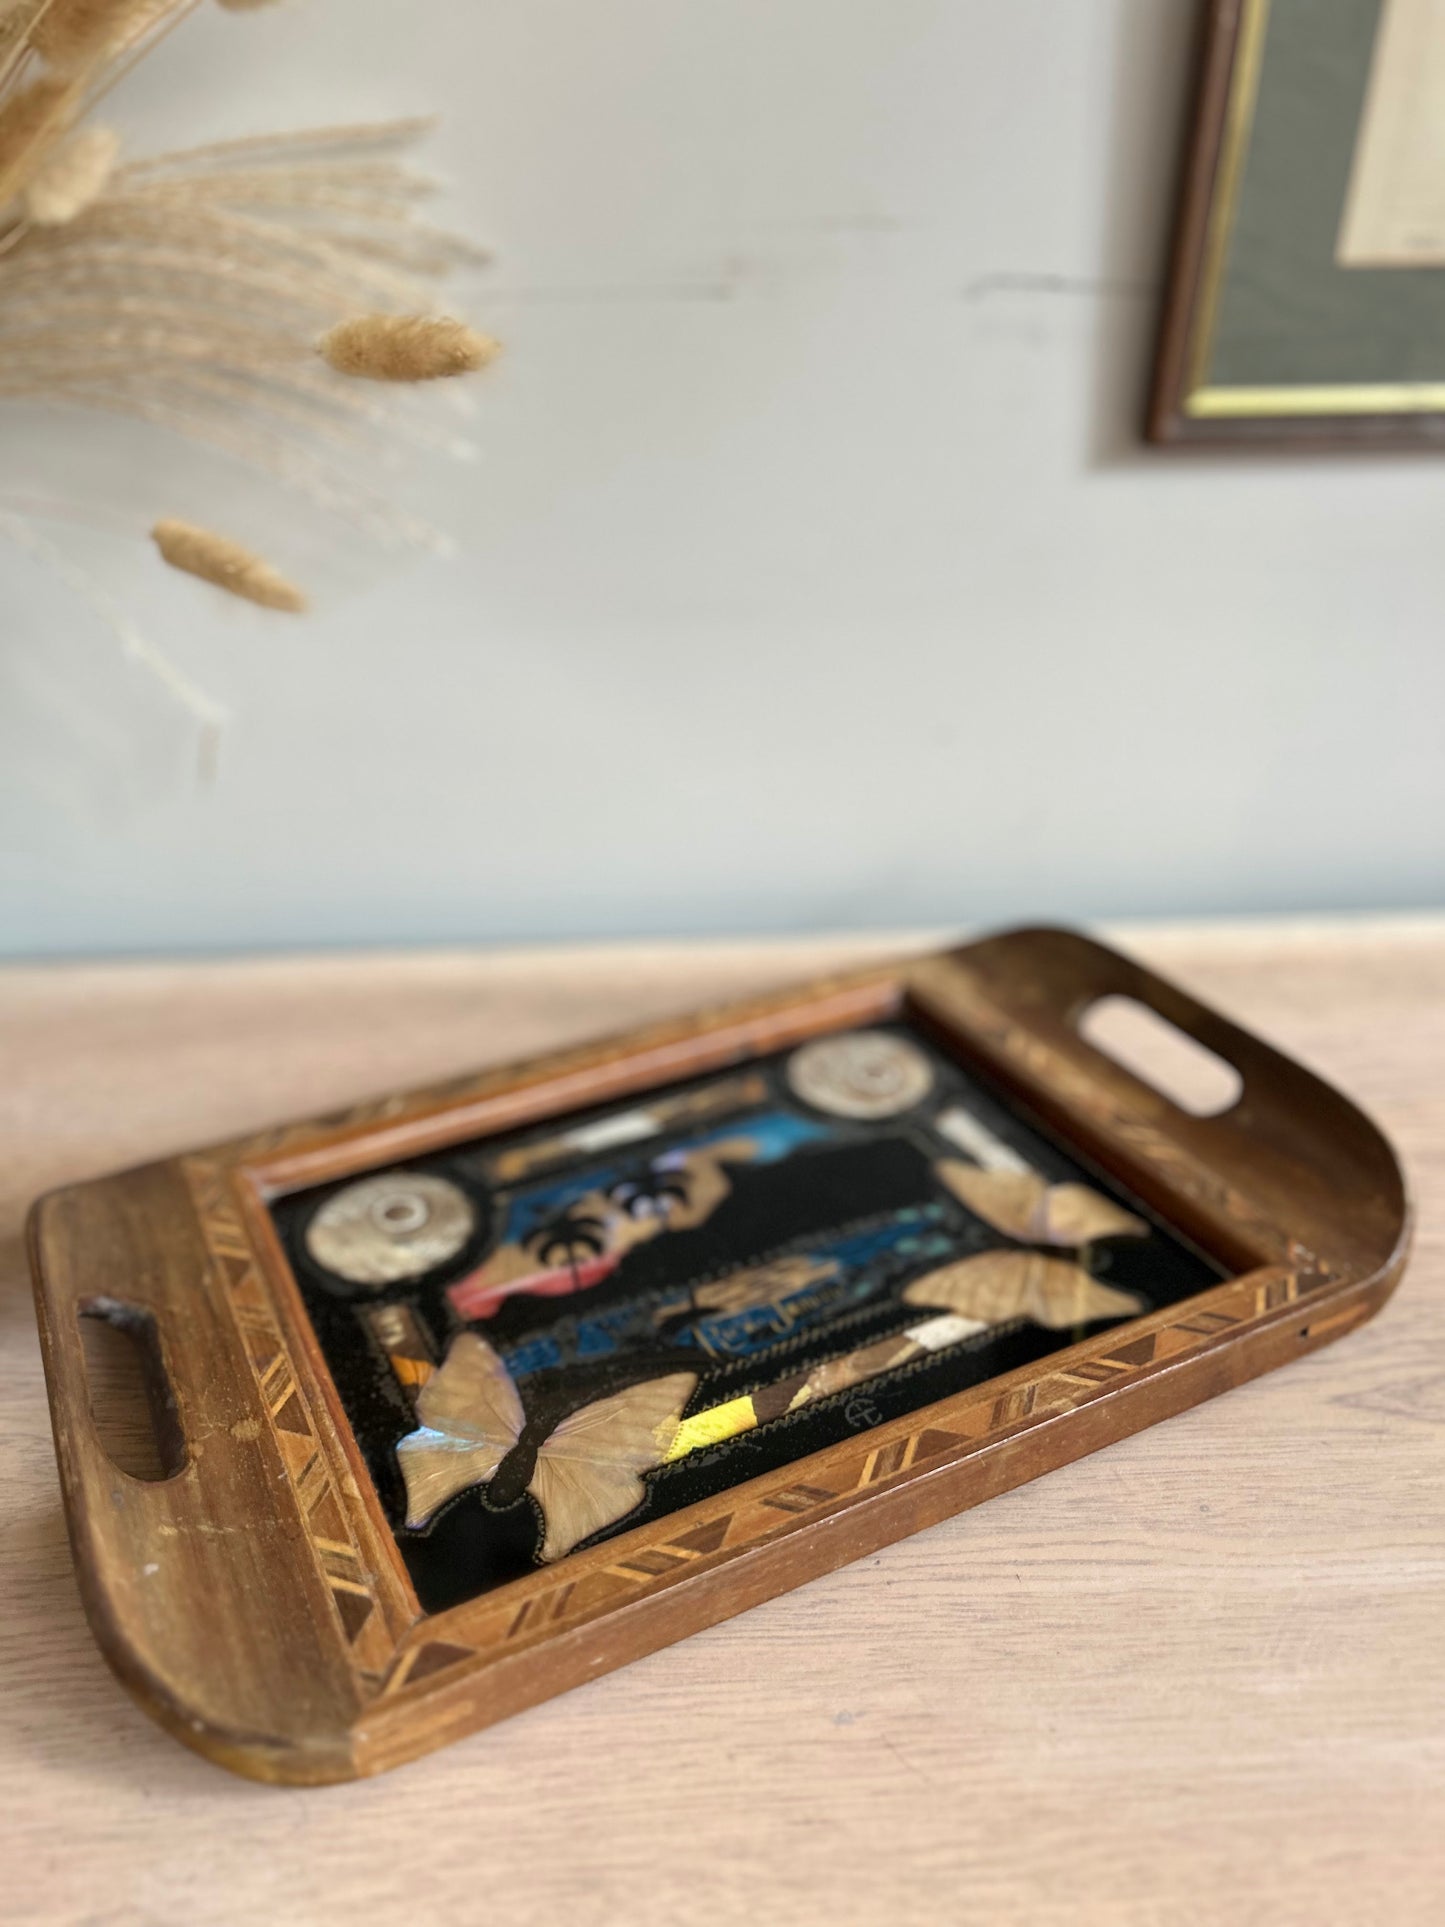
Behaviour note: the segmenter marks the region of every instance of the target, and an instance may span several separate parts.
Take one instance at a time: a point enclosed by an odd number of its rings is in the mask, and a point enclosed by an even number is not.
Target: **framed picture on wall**
[[[1154,442],[1201,445],[1438,446],[1445,450],[1445,0],[1210,0],[1201,74],[1148,426]]]

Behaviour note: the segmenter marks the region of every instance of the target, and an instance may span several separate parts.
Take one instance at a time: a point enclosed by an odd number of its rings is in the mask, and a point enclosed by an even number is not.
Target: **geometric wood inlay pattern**
[[[294,1375],[289,1348],[281,1331],[243,1223],[228,1191],[229,1165],[216,1160],[193,1157],[184,1160],[185,1172],[208,1253],[225,1283],[227,1300],[241,1335],[276,1446],[303,1520],[312,1552],[336,1610],[360,1684],[377,1691],[395,1651],[395,1643],[377,1604],[374,1583],[356,1540],[302,1388]]]
[[[993,1393],[987,1384],[918,1413],[918,1430],[878,1445],[861,1433],[852,1452],[831,1448],[826,1475],[814,1474],[753,1493],[745,1488],[719,1497],[717,1510],[664,1538],[665,1523],[638,1531],[634,1550],[622,1539],[612,1562],[576,1578],[560,1566],[555,1581],[517,1603],[504,1590],[454,1609],[445,1616],[445,1656],[434,1642],[404,1652],[383,1690],[393,1695],[436,1671],[579,1624],[643,1595],[661,1590],[704,1561],[719,1561],[761,1541],[812,1526],[837,1504],[866,1488],[883,1486],[925,1463],[957,1459],[1002,1444],[1044,1418],[1080,1408],[1138,1376],[1206,1349],[1231,1331],[1306,1295],[1329,1281],[1319,1270],[1268,1270],[1251,1274],[1174,1307],[1166,1321],[1141,1337],[1127,1325],[1101,1336],[1067,1363],[1028,1384]],[[1353,1306],[1339,1316],[1347,1323],[1367,1316],[1364,1306]],[[434,1654],[423,1668],[419,1655]]]

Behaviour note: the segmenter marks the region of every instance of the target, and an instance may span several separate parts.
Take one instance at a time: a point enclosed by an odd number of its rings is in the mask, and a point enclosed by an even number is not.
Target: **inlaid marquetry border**
[[[518,1070],[488,1071],[427,1091],[352,1107],[326,1118],[259,1134],[183,1164],[208,1252],[219,1276],[318,1569],[330,1592],[362,1700],[388,1704],[450,1686],[477,1669],[590,1625],[761,1546],[811,1530],[856,1503],[970,1459],[1198,1357],[1340,1280],[1344,1274],[1287,1232],[1251,1197],[1174,1139],[1125,1094],[999,1006],[953,955],[861,972],[645,1031],[612,1044],[556,1054]],[[357,1490],[356,1464],[335,1436],[346,1425],[339,1398],[307,1329],[299,1292],[266,1216],[265,1201],[278,1193],[622,1097],[674,1077],[700,1076],[829,1030],[898,1014],[911,1005],[944,1025],[966,1054],[971,1047],[1092,1124],[1178,1196],[1235,1227],[1260,1256],[1257,1268],[1180,1304],[1126,1323],[1028,1368],[954,1395],[684,1510],[637,1528],[429,1618],[416,1606],[393,1535],[376,1529],[377,1497]],[[1369,1315],[1362,1298],[1329,1315],[1330,1334]]]
[[[303,1522],[316,1567],[329,1592],[346,1648],[362,1688],[379,1689],[397,1647],[397,1628],[388,1624],[375,1559],[369,1558],[355,1525],[354,1482],[331,1444],[284,1325],[273,1302],[235,1192],[232,1168],[225,1162],[193,1156],[182,1163],[206,1247],[246,1353],[279,1459]]]
[[[1075,1347],[1050,1369],[1029,1368],[950,1397],[770,1475],[573,1557],[563,1565],[437,1615],[420,1626],[400,1653],[383,1690],[388,1698],[453,1670],[515,1653],[662,1591],[685,1575],[726,1561],[767,1541],[813,1528],[871,1491],[965,1460],[1117,1392],[1130,1382],[1200,1355],[1268,1315],[1298,1304],[1329,1281],[1316,1271],[1271,1269],[1231,1282],[1148,1319],[1127,1322],[1091,1343]],[[1355,1302],[1309,1328],[1315,1341],[1337,1334],[1368,1316],[1369,1306]]]

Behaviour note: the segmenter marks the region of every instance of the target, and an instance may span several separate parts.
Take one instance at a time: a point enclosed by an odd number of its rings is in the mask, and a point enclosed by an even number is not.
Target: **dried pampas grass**
[[[466,452],[451,428],[317,362],[315,341],[357,313],[384,323],[431,306],[437,281],[454,265],[480,258],[471,246],[420,221],[417,208],[431,187],[404,156],[427,123],[412,121],[228,142],[115,167],[94,199],[57,227],[22,218],[0,250],[0,400],[49,400],[130,415],[171,428],[250,463],[383,542],[437,546],[436,536],[387,504],[372,482],[385,458],[384,436]],[[477,348],[453,343],[452,353],[475,363]]]
[[[432,307],[437,279],[478,252],[416,218],[432,184],[408,165],[403,152],[429,123],[410,121],[223,142],[118,167],[113,140],[96,129],[67,139],[82,109],[165,27],[189,10],[196,0],[9,0],[0,0],[0,398],[79,405],[134,416],[195,438],[257,467],[380,539],[437,545],[433,533],[392,509],[369,482],[386,454],[379,433],[465,452],[452,432],[318,366],[313,346],[341,323],[362,316],[363,371],[379,380],[419,380],[483,365],[493,346],[458,322],[412,320]]]
[[[432,313],[438,279],[479,252],[417,217],[432,184],[409,165],[404,152],[429,124],[422,121],[334,128],[216,143],[121,166],[112,133],[75,125],[118,78],[200,0],[0,0],[0,402],[45,402],[127,415],[206,443],[347,518],[377,541],[437,542],[431,531],[398,513],[372,485],[395,439],[469,454],[451,431],[373,383],[416,383],[482,366],[497,350],[483,335]],[[206,528],[167,518],[151,531],[164,560],[264,608],[299,612],[306,597],[262,558]],[[145,645],[25,519],[0,504],[0,529],[75,585],[178,701],[186,702],[213,742],[221,713],[157,652]],[[256,11],[270,0],[218,0],[228,11]]]
[[[162,519],[150,532],[164,560],[171,566],[198,577],[235,596],[269,609],[302,614],[308,606],[305,594],[262,558],[225,536],[177,519]]]
[[[81,85],[62,75],[42,74],[0,101],[0,211],[39,170],[52,146],[70,129],[79,112],[84,93]]]
[[[83,130],[48,155],[25,189],[24,201],[27,218],[41,226],[60,226],[74,219],[97,199],[108,183],[119,153],[119,137],[113,130],[100,126]]]
[[[120,645],[124,655],[139,666],[181,708],[189,714],[197,727],[196,769],[199,780],[209,782],[215,774],[221,742],[227,720],[226,711],[148,639],[132,623],[95,581],[64,552],[23,518],[0,507],[0,532],[67,585],[80,603],[87,605]]]
[[[406,383],[452,377],[481,369],[500,352],[500,344],[450,317],[367,315],[347,320],[330,330],[318,343],[318,352],[331,367],[343,374],[377,381]]]
[[[177,0],[50,0],[50,4],[38,19],[31,33],[31,43],[53,69],[73,72],[117,52],[136,42],[167,15],[177,11]]]
[[[5,78],[10,65],[28,49],[31,31],[52,0],[0,0],[0,81]]]

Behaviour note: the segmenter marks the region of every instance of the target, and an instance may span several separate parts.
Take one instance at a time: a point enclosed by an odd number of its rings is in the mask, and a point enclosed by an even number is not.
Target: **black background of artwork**
[[[1226,1274],[1124,1190],[1063,1147],[1051,1133],[947,1057],[916,1029],[898,1026],[934,1063],[937,1086],[917,1112],[873,1125],[813,1117],[836,1136],[828,1143],[800,1148],[776,1164],[728,1166],[732,1190],[704,1224],[634,1246],[603,1284],[565,1299],[510,1297],[480,1329],[496,1349],[662,1288],[698,1283],[908,1206],[940,1206],[954,1256],[1012,1245],[953,1199],[931,1172],[932,1160],[960,1153],[929,1128],[929,1119],[952,1103],[962,1104],[1051,1181],[1085,1181],[1152,1223],[1151,1237],[1102,1240],[1090,1248],[1097,1275],[1156,1309],[1208,1288]],[[410,1401],[362,1323],[358,1308],[406,1302],[429,1332],[439,1359],[461,1325],[444,1292],[484,1257],[493,1217],[480,1173],[485,1159],[504,1147],[552,1136],[561,1128],[644,1103],[661,1091],[407,1164],[462,1185],[478,1205],[478,1230],[464,1252],[426,1277],[377,1291],[346,1286],[318,1268],[305,1249],[305,1228],[320,1205],[343,1185],[319,1187],[274,1201],[272,1212],[342,1402],[424,1608],[439,1611],[531,1569],[539,1536],[539,1511],[528,1497],[503,1511],[489,1509],[477,1487],[458,1495],[421,1531],[409,1531],[395,1444],[416,1422]],[[1021,1319],[652,1473],[646,1503],[610,1532],[624,1531],[980,1382],[1047,1356],[1115,1320],[1055,1333]],[[536,1374],[520,1386],[530,1423],[549,1428],[568,1412],[628,1383],[685,1368],[700,1374],[688,1411],[700,1410],[930,1316],[899,1301],[902,1276],[877,1301],[776,1343],[760,1358],[716,1362],[698,1350],[656,1343],[618,1358]],[[547,1170],[545,1181],[648,1160],[699,1129],[694,1126]],[[814,1117],[788,1091],[782,1054],[753,1066],[767,1073],[776,1108]],[[947,1259],[933,1258],[905,1275],[918,1275]],[[697,1089],[714,1078],[671,1088]]]

